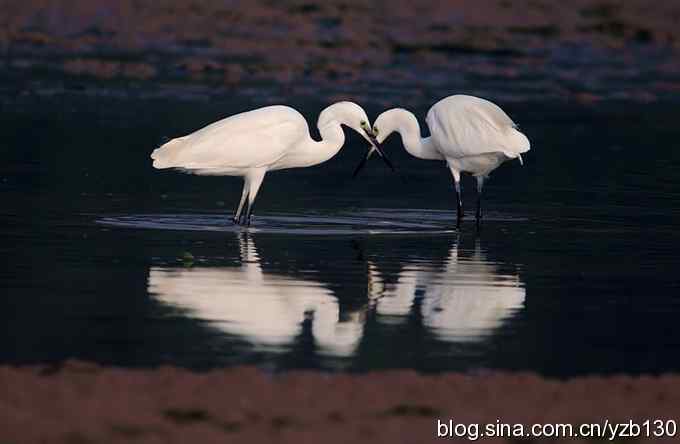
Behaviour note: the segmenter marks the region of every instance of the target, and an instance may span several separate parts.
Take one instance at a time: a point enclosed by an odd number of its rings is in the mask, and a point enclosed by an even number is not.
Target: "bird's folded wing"
[[[249,112],[218,121],[194,133],[168,142],[168,155],[171,159],[169,163],[176,167],[191,169],[229,168],[234,169],[262,167],[275,162],[283,156],[287,148],[309,133],[306,122],[300,114],[294,115]]]
[[[471,156],[494,152],[501,152],[514,158],[517,153],[526,152],[529,148],[529,141],[523,134],[518,131],[513,121],[503,111],[491,107],[482,109],[477,106],[462,106],[454,112],[441,112],[435,109],[428,113],[427,122],[433,137],[438,141],[445,140],[451,142],[447,149],[456,157]]]

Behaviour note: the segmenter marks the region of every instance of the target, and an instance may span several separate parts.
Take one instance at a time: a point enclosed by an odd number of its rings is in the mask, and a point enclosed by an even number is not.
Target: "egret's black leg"
[[[248,207],[246,212],[245,221],[245,225],[250,226],[251,222],[253,206],[258,192],[261,185],[264,177],[266,173],[266,169],[258,169],[250,171],[248,178],[249,182],[248,201]]]
[[[478,228],[481,224],[482,216],[482,207],[481,203],[482,199],[482,193],[485,176],[477,176],[477,201],[476,220]]]
[[[250,226],[251,224],[252,210],[254,202],[250,202],[249,201],[247,210],[246,212],[245,221],[244,225]]]
[[[250,206],[251,206],[249,201],[246,201],[243,212],[240,215],[238,220],[238,224],[241,225],[246,225],[246,221],[248,220],[250,212]]]
[[[459,169],[455,165],[450,162],[447,162],[450,170],[452,174],[454,181],[454,186],[456,195],[457,207],[457,218],[456,229],[460,228],[461,222],[463,218],[462,193],[461,195],[460,181],[461,177]]]
[[[248,179],[244,176],[244,182],[241,199],[235,214],[232,220],[234,224],[239,224],[243,213],[242,212],[243,208],[246,203],[248,194],[249,187],[249,183]]]
[[[457,227],[460,227],[461,222],[463,218],[462,194],[461,191],[460,186],[460,182],[461,181],[458,180],[454,181],[457,204]]]

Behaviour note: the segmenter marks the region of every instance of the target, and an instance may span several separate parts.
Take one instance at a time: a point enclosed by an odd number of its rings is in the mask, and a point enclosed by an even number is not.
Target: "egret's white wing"
[[[275,162],[283,156],[288,148],[309,134],[308,126],[303,116],[295,110],[286,106],[271,106],[243,113],[220,120],[186,136],[171,140],[151,154],[159,167],[176,167],[200,170],[205,173],[211,170],[254,168],[266,166]]]
[[[512,158],[529,150],[530,144],[527,138],[517,130],[517,126],[503,110],[491,102],[477,97],[458,95],[454,95],[441,100],[430,108],[426,120],[433,139],[442,153],[446,156],[457,158],[495,152],[500,152]]]

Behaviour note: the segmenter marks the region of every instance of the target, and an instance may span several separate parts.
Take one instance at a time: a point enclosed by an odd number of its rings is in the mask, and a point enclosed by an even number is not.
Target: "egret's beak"
[[[374,152],[377,152],[382,159],[385,163],[393,172],[397,172],[393,164],[382,148],[380,144],[377,140],[375,133],[370,129],[364,129],[366,136],[371,144],[366,155],[360,162],[354,170],[353,177],[356,177],[363,168],[368,160]]]

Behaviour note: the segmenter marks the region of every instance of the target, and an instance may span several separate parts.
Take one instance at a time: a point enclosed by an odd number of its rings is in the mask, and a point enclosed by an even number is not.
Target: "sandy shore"
[[[19,2],[5,1],[0,9],[0,72],[16,80],[58,74],[69,78],[207,85],[228,90],[245,84],[320,85],[334,88],[334,95],[344,85],[362,84],[368,90],[382,85],[430,96],[429,89],[475,91],[526,97],[551,97],[593,101],[603,98],[650,100],[680,93],[680,28],[676,26],[680,13],[680,2],[663,2],[650,7],[646,0],[588,1],[531,0],[379,1],[337,0],[317,3],[298,0],[271,2],[262,0],[225,2],[215,0],[158,2],[150,0],[27,0]]]
[[[351,442],[391,443],[436,441],[436,419],[461,423],[495,424],[497,420],[507,423],[567,423],[577,425],[607,420],[625,422],[659,418],[680,420],[677,415],[680,404],[680,377],[587,377],[565,381],[547,380],[535,375],[492,373],[481,375],[446,374],[425,376],[409,371],[379,372],[357,375],[292,372],[273,376],[252,368],[237,368],[198,373],[167,367],[151,370],[130,370],[106,368],[80,362],[69,362],[58,369],[39,367],[0,367],[0,443],[200,442],[205,443],[246,442],[252,443]],[[668,442],[672,440],[640,438],[641,442]],[[512,440],[484,438],[485,442],[517,442]]]

